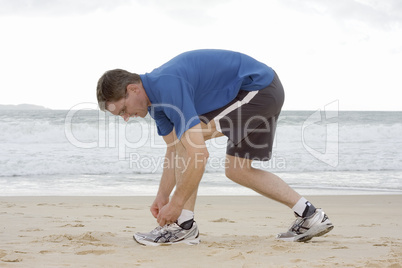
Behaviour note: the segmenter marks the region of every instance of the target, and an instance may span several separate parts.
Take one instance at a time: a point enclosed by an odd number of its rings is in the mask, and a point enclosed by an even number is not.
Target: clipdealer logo
[[[142,118],[137,118],[127,123],[119,117],[100,111],[97,104],[93,103],[81,103],[72,107],[66,115],[64,127],[66,137],[71,144],[79,148],[85,149],[102,148],[118,148],[118,160],[129,161],[130,167],[134,167],[139,164],[143,166],[163,166],[163,160],[158,158],[152,159],[143,156],[138,153],[132,153],[129,149],[148,149],[163,149],[167,146],[157,134],[155,122],[150,117]],[[333,167],[337,167],[339,163],[339,125],[338,121],[339,101],[334,101],[317,110],[304,121],[301,128],[301,142],[306,151],[318,160]],[[97,136],[90,140],[81,139],[74,132],[75,119],[79,116],[78,111],[97,111],[97,119],[98,123],[97,128]],[[271,160],[266,162],[276,168],[285,169],[286,165],[285,158],[277,156],[274,151]],[[226,149],[226,143],[218,139],[213,139],[209,141],[207,146],[219,149]],[[209,163],[215,167],[221,164],[225,157],[217,159],[209,159]],[[276,138],[273,145],[276,148]],[[93,121],[87,124],[94,125]]]
[[[313,156],[317,159],[333,167],[337,167],[339,163],[339,124],[338,120],[339,108],[339,101],[337,100],[324,106],[323,108],[316,111],[312,114],[303,122],[302,129],[302,143],[305,149]],[[313,130],[309,132],[315,132],[314,143],[321,143],[321,146],[314,146],[307,134],[309,130]],[[321,133],[322,134],[318,137],[317,133]]]
[[[161,171],[165,168],[174,168],[179,167],[183,171],[187,170],[190,163],[189,159],[180,158],[170,159],[165,156],[155,156],[137,153],[129,153],[129,165],[130,169],[142,170],[146,170],[151,173],[156,173]],[[285,158],[273,154],[270,161],[254,161],[252,164],[254,168],[267,169],[274,169],[283,170],[287,167]],[[213,156],[208,158],[206,165],[206,170],[224,170],[229,160],[224,156]],[[234,164],[235,166],[242,167],[246,165],[247,161],[243,158],[237,158],[237,160]],[[198,163],[202,163],[202,161],[195,161],[196,167]]]

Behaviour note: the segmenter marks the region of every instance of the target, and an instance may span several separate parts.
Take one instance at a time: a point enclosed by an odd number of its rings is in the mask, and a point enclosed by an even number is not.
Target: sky
[[[286,96],[284,110],[317,110],[336,102],[341,110],[382,110],[389,111],[402,110],[401,98],[402,82],[402,0],[175,0],[0,0],[0,104],[13,104],[30,103],[53,109],[71,109],[85,103],[96,103],[96,85],[100,76],[109,69],[121,68],[140,74],[151,71],[178,54],[190,50],[206,48],[226,49],[245,53],[270,66],[277,72],[285,88]]]

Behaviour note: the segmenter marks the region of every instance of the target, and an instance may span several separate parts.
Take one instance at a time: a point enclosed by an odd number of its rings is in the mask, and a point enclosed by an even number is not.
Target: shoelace
[[[308,229],[308,228],[303,227],[304,221],[305,223],[306,218],[298,218],[298,220],[297,218],[291,226],[290,229],[291,231],[296,233],[298,234],[302,233],[300,231],[300,229]]]
[[[167,224],[163,226],[158,226],[153,230],[151,232],[152,234],[156,234],[169,229],[171,226],[176,225],[178,224],[174,223],[172,224]]]

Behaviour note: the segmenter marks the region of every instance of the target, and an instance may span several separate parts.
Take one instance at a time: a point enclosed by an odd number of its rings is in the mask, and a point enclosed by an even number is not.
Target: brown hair
[[[110,70],[104,73],[98,81],[97,88],[97,98],[99,107],[103,112],[106,108],[106,103],[112,101],[117,101],[124,97],[125,97],[127,86],[130,84],[137,84],[141,83],[141,79],[139,75],[134,73],[129,72],[121,69],[113,69],[115,70]]]

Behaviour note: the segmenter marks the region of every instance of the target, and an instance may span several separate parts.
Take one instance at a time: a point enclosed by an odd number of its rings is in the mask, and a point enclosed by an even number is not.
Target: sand
[[[202,243],[196,246],[178,245],[154,247],[147,247],[137,244],[132,237],[133,233],[139,231],[149,231],[156,226],[156,222],[149,212],[149,206],[154,200],[150,197],[0,197],[0,267],[195,267],[388,267],[402,267],[402,195],[344,196],[311,196],[307,198],[314,204],[324,209],[335,226],[334,230],[324,236],[305,243],[282,242],[274,240],[276,233],[285,231],[294,219],[290,210],[284,206],[271,200],[257,196],[226,197],[208,196],[199,197],[196,209],[196,220],[200,228]]]

